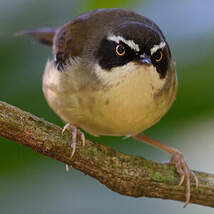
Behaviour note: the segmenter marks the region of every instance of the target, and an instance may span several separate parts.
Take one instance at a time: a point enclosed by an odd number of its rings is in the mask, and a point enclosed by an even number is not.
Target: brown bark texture
[[[185,201],[185,184],[178,187],[179,177],[173,164],[163,164],[150,161],[138,156],[123,154],[98,143],[86,140],[86,144],[83,148],[81,142],[78,142],[77,148],[73,157],[71,158],[72,149],[70,145],[71,136],[69,132],[62,133],[62,128],[56,125],[50,123],[18,108],[0,101],[0,136],[24,145],[41,154],[57,160],[69,165],[96,179],[110,189],[118,193],[134,197],[150,197],[174,200],[181,201]],[[191,202],[197,204],[214,207],[214,175],[203,172],[194,171],[199,180],[199,187],[195,188],[195,184],[192,180],[191,187]]]

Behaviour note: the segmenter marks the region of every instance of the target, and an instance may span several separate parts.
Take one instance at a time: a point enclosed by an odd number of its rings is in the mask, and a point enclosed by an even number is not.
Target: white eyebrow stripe
[[[159,45],[154,45],[150,50],[151,55],[153,55],[157,50],[162,49],[166,46],[166,43],[162,41]]]
[[[138,52],[140,51],[139,45],[137,44],[132,40],[127,40],[125,39],[121,36],[109,35],[107,38],[108,40],[113,41],[119,44],[119,42],[122,42],[129,46],[130,48]]]

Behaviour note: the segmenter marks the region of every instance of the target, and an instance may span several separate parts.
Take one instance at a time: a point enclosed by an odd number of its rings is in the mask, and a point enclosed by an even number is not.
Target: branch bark
[[[174,166],[170,164],[164,164],[158,163],[136,156],[130,156],[116,151],[103,145],[93,142],[87,140],[84,148],[79,141],[75,154],[71,159],[72,148],[69,144],[71,137],[67,131],[62,136],[62,129],[57,126],[8,104],[0,101],[0,136],[24,145],[31,148],[37,152],[65,163],[98,180],[112,190],[121,194],[135,197],[139,197],[143,196],[148,197],[185,201],[185,186],[178,186],[179,177],[177,174]],[[214,175],[202,172],[194,171],[199,179],[199,186],[197,190],[193,181],[191,185],[191,202],[197,204],[214,207]]]

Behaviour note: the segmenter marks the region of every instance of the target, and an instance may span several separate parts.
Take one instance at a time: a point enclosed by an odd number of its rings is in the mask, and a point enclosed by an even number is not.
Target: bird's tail
[[[36,40],[43,44],[45,44],[51,46],[52,46],[54,37],[56,30],[56,28],[44,27],[42,28],[41,28],[33,30],[22,31],[15,34],[15,36],[22,36],[29,35],[31,36]]]

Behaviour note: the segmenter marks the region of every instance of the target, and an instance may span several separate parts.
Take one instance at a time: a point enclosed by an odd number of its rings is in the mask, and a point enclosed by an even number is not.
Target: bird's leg
[[[197,188],[198,186],[198,179],[194,173],[188,168],[188,166],[185,161],[184,158],[183,154],[178,150],[176,149],[165,145],[144,135],[140,134],[137,135],[133,137],[133,138],[139,141],[148,143],[149,144],[159,148],[160,149],[167,152],[172,155],[170,162],[174,164],[178,173],[180,176],[180,181],[178,185],[182,185],[182,182],[183,184],[185,178],[186,182],[186,201],[184,207],[186,207],[190,202],[191,191],[190,190],[190,183],[191,177],[195,180],[196,186]]]
[[[62,135],[65,131],[66,130],[68,130],[72,135],[72,137],[71,146],[73,150],[72,149],[71,159],[75,153],[76,150],[77,138],[79,136],[82,142],[82,145],[85,146],[85,136],[83,132],[82,132],[74,126],[69,123],[67,123],[64,127],[62,131]],[[67,163],[66,166],[66,171],[69,171],[70,167]]]

